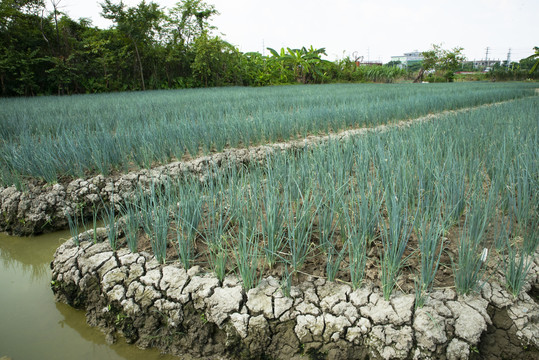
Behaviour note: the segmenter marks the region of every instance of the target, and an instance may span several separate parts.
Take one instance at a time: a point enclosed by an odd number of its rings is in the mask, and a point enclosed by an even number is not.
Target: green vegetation
[[[73,216],[67,212],[66,211],[66,216],[68,220],[68,224],[73,241],[74,241],[78,246],[80,241],[79,236],[79,219],[78,214],[74,214]]]
[[[488,274],[488,264],[500,262],[494,249],[501,243],[505,259],[508,289],[516,296],[524,283],[529,265],[526,254],[533,254],[537,247],[539,156],[537,116],[539,104],[535,96],[498,105],[455,114],[447,114],[433,121],[419,123],[407,128],[393,128],[383,133],[371,133],[341,142],[331,142],[294,152],[269,154],[265,164],[252,164],[242,169],[211,169],[206,182],[169,180],[162,184],[154,184],[149,192],[140,191],[133,203],[138,206],[144,219],[144,237],[153,244],[157,240],[153,253],[160,262],[168,262],[166,246],[184,247],[182,262],[186,267],[195,264],[207,265],[222,281],[227,274],[236,271],[247,288],[256,286],[262,273],[271,267],[283,274],[283,292],[289,291],[292,279],[317,264],[324,265],[326,277],[350,282],[355,288],[360,287],[369,263],[376,268],[384,297],[388,298],[403,278],[416,277],[419,302],[442,279],[436,275],[439,267],[452,268],[456,290],[463,295],[478,289]],[[166,238],[166,224],[182,233],[177,237]],[[508,224],[503,232],[494,224]],[[449,264],[441,254],[447,254],[453,260]]]
[[[353,84],[254,88],[226,88],[92,95],[69,97],[47,97],[32,99],[0,99],[0,185],[23,184],[23,179],[29,177],[40,178],[52,183],[59,181],[62,177],[82,177],[98,173],[107,175],[114,171],[124,172],[134,168],[148,168],[158,163],[166,163],[174,159],[181,159],[186,155],[197,156],[201,152],[221,151],[224,147],[246,147],[250,145],[283,141],[312,134],[335,132],[350,128],[369,127],[417,117],[431,113],[517,98],[533,94],[535,84],[512,83],[496,84],[467,83],[463,84],[436,84],[418,86],[411,84],[388,86],[371,84],[357,85]]]
[[[194,260],[194,247],[198,225],[201,219],[201,209],[202,201],[201,194],[198,187],[194,186],[179,187],[179,199],[178,210],[175,216],[176,221],[177,247],[178,257],[185,268],[189,268]]]
[[[296,49],[269,50],[268,57],[257,53],[242,53],[235,47],[214,34],[215,27],[211,25],[212,18],[218,13],[214,6],[200,0],[181,0],[168,10],[152,2],[141,1],[137,6],[129,7],[122,2],[107,0],[101,4],[103,17],[112,21],[113,26],[107,30],[94,27],[88,19],[73,20],[55,7],[52,12],[46,9],[44,0],[2,0],[0,7],[0,96],[24,96],[113,92],[131,90],[169,89],[223,86],[258,86],[299,83],[324,83],[341,81],[390,82],[407,77],[407,72],[392,67],[370,66],[362,67],[349,59],[333,62],[322,59],[324,48],[303,47]]]
[[[135,204],[128,202],[122,205],[122,214],[124,214],[124,219],[125,221],[123,230],[128,247],[131,252],[136,252],[138,248],[138,232],[141,224],[139,212]],[[94,231],[95,234],[95,228]]]
[[[436,77],[442,77],[446,82],[450,82],[454,80],[454,73],[465,59],[462,53],[463,48],[457,47],[451,50],[442,49],[440,45],[433,44],[431,50],[422,53],[423,57],[422,66],[425,71],[433,71],[433,73],[427,77],[427,81],[436,82]]]
[[[115,205],[114,200],[109,204],[103,204],[103,208],[102,212],[103,216],[102,220],[106,227],[107,231],[107,237],[110,245],[113,250],[116,250],[118,247],[118,235],[117,220],[116,209]],[[114,195],[112,198],[114,199]]]
[[[381,66],[365,66],[349,56],[335,61],[324,60],[325,49],[308,46],[297,48],[268,49],[268,56],[256,52],[242,53],[234,46],[220,38],[211,22],[218,13],[215,7],[202,0],[179,0],[174,7],[164,8],[153,2],[142,1],[131,8],[122,2],[107,0],[101,3],[103,17],[112,21],[112,26],[107,29],[96,28],[87,17],[75,21],[59,10],[58,1],[51,1],[53,10],[46,9],[46,0],[2,0],[0,6],[0,96],[21,96],[82,94],[136,90],[149,90],[225,86],[259,86],[300,83],[363,82],[392,82],[416,78],[421,67],[435,70],[436,74],[429,75],[429,82],[452,81],[454,72],[463,58],[460,49],[443,50],[438,44],[425,53],[426,61],[408,64],[407,70],[399,69],[394,62]],[[487,77],[498,80],[523,80],[529,77],[537,78],[537,53],[510,66],[497,69]]]
[[[437,186],[434,194],[423,194],[428,198],[424,202],[425,205],[436,204],[434,209],[428,208],[424,208],[422,203],[419,207],[421,212],[417,221],[416,233],[418,237],[418,247],[420,259],[420,268],[419,279],[416,279],[416,306],[422,305],[424,298],[424,294],[432,289],[437,271],[440,265],[441,256],[444,249],[444,243],[443,236],[445,232],[444,219],[441,204],[438,200],[444,198]],[[435,199],[429,199],[431,195]]]
[[[507,251],[506,256],[503,257],[504,261],[504,268],[506,279],[506,286],[508,291],[516,298],[519,294],[525,282],[533,261],[531,257],[524,253],[518,243],[511,243],[508,239],[506,246]]]
[[[530,60],[533,61],[533,65],[529,71],[530,75],[531,74],[537,70],[539,66],[539,47],[535,46],[537,47],[534,47],[534,54],[530,55],[526,60]]]
[[[488,249],[485,238],[488,223],[492,214],[492,191],[487,195],[483,194],[479,189],[483,184],[485,179],[481,178],[478,185],[471,184],[478,187],[477,189],[470,189],[471,197],[467,212],[465,216],[465,223],[461,232],[458,247],[458,258],[457,262],[454,266],[456,288],[458,293],[467,294],[476,289],[484,275],[486,263],[488,255]]]

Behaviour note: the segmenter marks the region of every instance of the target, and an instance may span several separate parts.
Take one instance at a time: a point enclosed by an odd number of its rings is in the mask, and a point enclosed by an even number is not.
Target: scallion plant
[[[116,214],[115,196],[113,192],[110,197],[110,201],[107,205],[101,198],[102,210],[102,220],[106,227],[107,231],[107,236],[110,247],[116,252],[118,245],[118,234]]]
[[[142,226],[144,231],[148,237],[155,257],[158,262],[162,264],[166,263],[166,255],[168,244],[168,237],[170,218],[169,210],[171,197],[170,186],[165,186],[163,190],[159,188],[157,183],[151,182],[149,194],[140,196],[139,201],[139,207],[141,212]]]
[[[263,269],[259,268],[261,252],[258,236],[256,217],[255,213],[247,206],[244,213],[244,217],[240,221],[238,237],[234,247],[234,251],[236,260],[236,264],[239,275],[243,283],[243,287],[247,290],[251,289],[257,286],[261,279]]]
[[[261,209],[261,227],[262,237],[264,241],[264,250],[265,258],[269,267],[273,268],[279,258],[284,245],[284,212],[283,208],[284,204],[283,198],[281,195],[281,185],[274,175],[272,169],[267,167],[266,183],[263,189],[263,193]]]
[[[289,184],[298,194],[298,199],[295,203],[291,195],[286,196],[287,201],[285,205],[287,216],[287,243],[289,251],[289,262],[294,272],[302,268],[313,246],[311,240],[314,220],[320,204],[315,204],[312,194],[310,189],[305,192],[301,192],[298,185]],[[289,188],[284,191],[290,191]]]
[[[485,245],[485,239],[484,235],[490,217],[493,197],[493,190],[487,195],[482,194],[479,187],[472,191],[471,200],[466,213],[465,223],[460,236],[458,247],[458,257],[457,264],[453,263],[453,268],[457,293],[462,294],[468,294],[478,288],[480,280],[483,279],[486,268],[486,263],[488,255],[488,249]]]
[[[508,238],[505,249],[507,250],[506,256],[504,256],[504,266],[507,290],[516,298],[520,294],[521,290],[524,285],[533,261],[532,257],[527,255],[521,245],[514,243],[512,243]]]
[[[197,183],[193,182],[185,184],[178,184],[179,190],[179,197],[178,210],[175,218],[177,245],[178,256],[185,269],[189,269],[195,257],[194,248],[194,244],[198,231],[199,223],[201,219],[202,205],[202,194]]]
[[[380,260],[381,267],[380,276],[384,298],[388,301],[397,282],[398,277],[407,260],[403,256],[413,229],[416,217],[410,217],[406,198],[399,199],[391,190],[390,195],[386,197],[386,205],[388,216],[388,225],[381,227],[381,235],[383,250]]]
[[[138,240],[138,234],[141,226],[140,215],[135,202],[127,200],[121,207],[122,211],[122,215],[124,220],[124,232],[128,249],[133,253],[137,252]]]
[[[417,231],[420,256],[420,274],[419,281],[416,285],[416,306],[421,306],[423,302],[424,294],[432,289],[435,277],[440,264],[441,255],[444,249],[443,232],[444,234],[444,221],[441,215],[441,207],[426,209],[420,214],[418,227]]]
[[[74,216],[73,216],[67,211],[66,210],[65,215],[67,217],[70,233],[74,243],[78,246],[80,245],[79,232],[79,221],[76,212]]]

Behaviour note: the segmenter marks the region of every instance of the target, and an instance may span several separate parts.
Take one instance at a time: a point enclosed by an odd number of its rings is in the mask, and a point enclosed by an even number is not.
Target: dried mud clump
[[[141,347],[154,347],[186,359],[306,359],[464,359],[482,357],[493,359],[519,358],[526,359],[538,358],[539,308],[536,295],[539,264],[535,262],[530,275],[531,279],[521,296],[515,299],[498,282],[496,276],[482,287],[481,295],[459,297],[451,288],[431,292],[422,308],[414,309],[414,294],[397,293],[386,302],[378,289],[368,285],[354,291],[349,285],[311,278],[290,289],[290,297],[284,296],[278,279],[267,277],[254,289],[245,291],[236,276],[229,276],[222,282],[199,267],[194,267],[186,271],[177,263],[161,265],[147,253],[130,253],[126,248],[114,252],[106,242],[94,244],[83,240],[78,247],[70,240],[58,248],[51,266],[53,271],[52,287],[57,300],[86,310],[89,324],[103,328],[109,341],[114,341],[119,334],[126,341]]]

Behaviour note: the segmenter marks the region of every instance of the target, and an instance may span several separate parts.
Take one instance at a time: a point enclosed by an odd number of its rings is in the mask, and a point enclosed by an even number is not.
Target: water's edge
[[[0,358],[7,357],[14,360],[31,359],[50,359],[61,360],[84,359],[109,359],[113,360],[128,359],[171,360],[171,356],[161,355],[158,350],[142,350],[120,341],[112,345],[107,343],[105,334],[98,328],[87,326],[85,312],[55,301],[50,285],[52,275],[50,265],[55,251],[69,236],[69,232],[65,231],[26,238],[9,236],[0,232]]]

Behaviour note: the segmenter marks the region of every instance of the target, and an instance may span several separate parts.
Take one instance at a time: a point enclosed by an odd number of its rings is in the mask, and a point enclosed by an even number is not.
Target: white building
[[[475,69],[479,69],[490,68],[496,65],[502,66],[502,61],[498,59],[499,60],[492,60],[488,59],[490,60],[478,60],[468,61],[464,62],[465,66],[467,64],[472,64],[473,68]]]
[[[391,57],[391,61],[396,61],[394,62],[400,61],[399,67],[402,68],[406,67],[413,63],[418,62],[423,60],[423,56],[421,51],[416,50],[413,51],[408,53],[404,53],[404,55],[398,56],[393,56]]]

